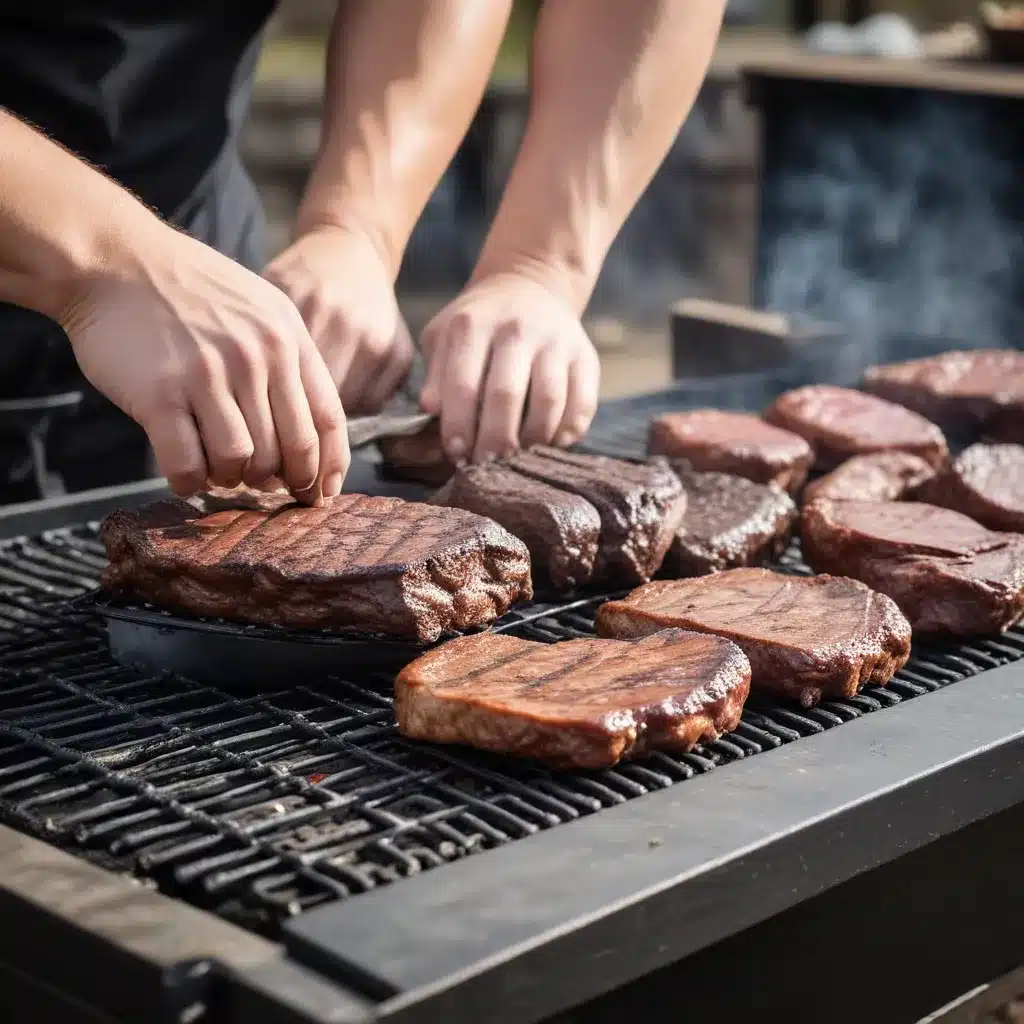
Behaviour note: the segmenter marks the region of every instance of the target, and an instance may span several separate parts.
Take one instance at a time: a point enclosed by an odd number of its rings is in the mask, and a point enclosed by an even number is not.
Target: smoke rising
[[[1022,272],[1024,268],[1024,225],[1021,221],[1020,151],[1013,155],[1008,146],[1020,143],[1020,127],[958,97],[911,97],[901,105],[859,114],[847,108],[829,120],[827,104],[785,114],[783,170],[764,185],[760,300],[768,308],[838,321],[869,350],[883,339],[907,335],[941,338],[972,346],[1024,344]]]

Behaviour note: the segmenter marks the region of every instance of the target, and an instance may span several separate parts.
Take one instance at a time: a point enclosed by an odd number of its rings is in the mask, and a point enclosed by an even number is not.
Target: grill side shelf
[[[285,925],[283,941],[294,958],[342,981],[365,975],[377,991],[397,993],[379,1006],[380,1019],[411,1024],[472,1018],[473,1007],[487,1006],[489,1024],[536,1021],[644,975],[973,822],[1024,802],[1024,668],[1014,664],[832,731],[751,759],[490,853],[354,900],[315,910]]]

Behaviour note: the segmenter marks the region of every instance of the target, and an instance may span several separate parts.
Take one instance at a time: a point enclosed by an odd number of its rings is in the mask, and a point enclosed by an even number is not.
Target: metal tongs
[[[387,411],[374,415],[350,418],[347,424],[349,443],[353,450],[383,439],[416,435],[437,418],[433,414],[420,411],[405,413],[394,411]]]

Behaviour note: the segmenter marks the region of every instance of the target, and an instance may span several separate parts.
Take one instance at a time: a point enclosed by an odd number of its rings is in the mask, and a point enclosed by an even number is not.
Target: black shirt
[[[238,157],[238,139],[247,113],[263,27],[277,3],[273,0],[9,0],[0,0],[0,105],[103,170],[169,220],[255,270],[262,261],[262,214],[259,201]],[[39,315],[0,303],[0,398],[43,394],[83,385],[63,331]],[[140,433],[128,419],[93,393],[75,428],[50,435],[72,469],[101,465],[108,452],[127,438],[140,451]],[[0,435],[0,501],[4,478],[24,471],[24,444]],[[142,475],[134,469],[123,478]]]

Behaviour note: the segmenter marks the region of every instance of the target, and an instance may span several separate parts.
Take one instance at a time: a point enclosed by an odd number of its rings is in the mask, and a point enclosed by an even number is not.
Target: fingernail
[[[570,446],[574,441],[574,436],[570,431],[562,430],[555,435],[554,444],[557,447],[564,448]]]

